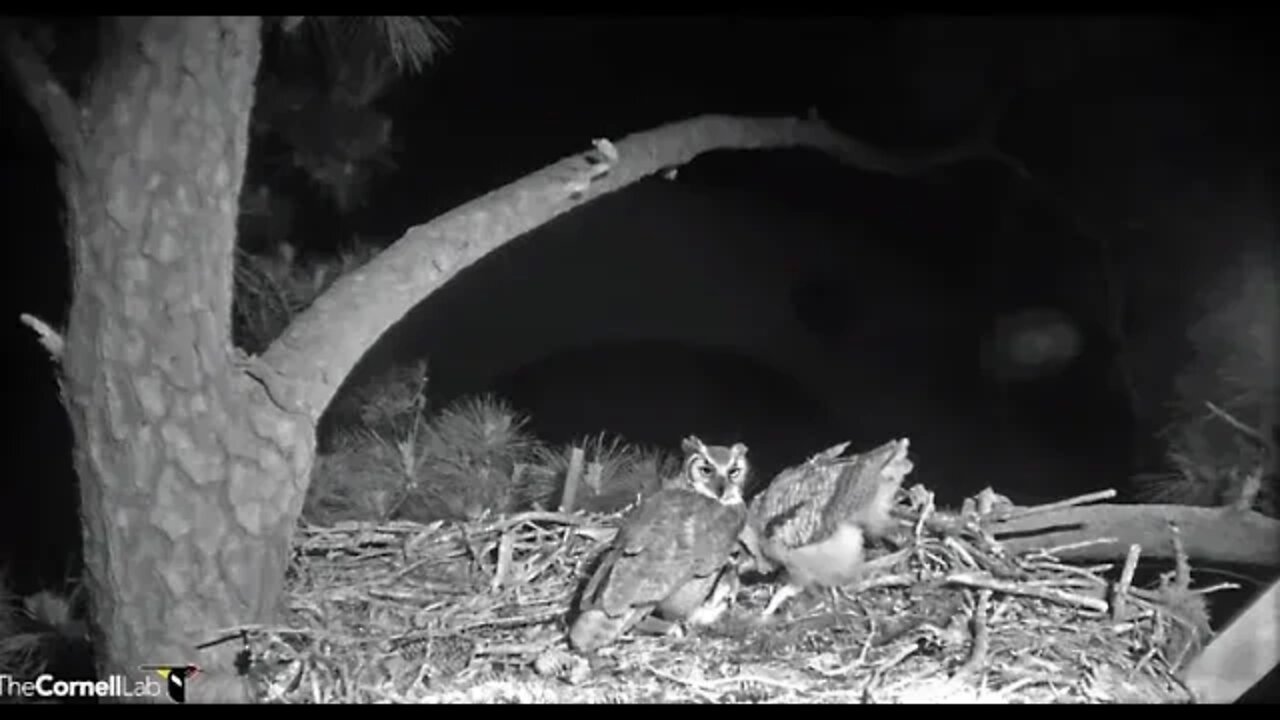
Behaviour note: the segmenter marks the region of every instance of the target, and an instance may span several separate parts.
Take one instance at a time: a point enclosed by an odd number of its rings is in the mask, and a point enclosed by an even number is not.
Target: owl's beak
[[[745,504],[741,488],[739,485],[721,480],[724,484],[719,495],[721,503],[726,505]]]

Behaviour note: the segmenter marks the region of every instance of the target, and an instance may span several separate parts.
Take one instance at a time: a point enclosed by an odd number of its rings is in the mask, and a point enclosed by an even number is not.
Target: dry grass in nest
[[[1106,576],[1110,568],[1066,565],[1045,551],[1012,558],[975,525],[925,509],[901,549],[878,556],[866,580],[851,591],[798,598],[785,618],[763,626],[755,622],[774,584],[746,583],[731,614],[717,626],[686,636],[633,634],[589,659],[567,648],[565,618],[594,560],[614,536],[619,516],[533,512],[472,522],[361,524],[300,528],[288,589],[288,627],[240,629],[253,658],[252,673],[263,701],[291,703],[544,702],[995,702],[1186,702],[1193,699],[1173,674],[1207,637],[1202,600],[1195,592],[1167,585],[1154,591],[1130,587],[1136,553],[1118,580]]]

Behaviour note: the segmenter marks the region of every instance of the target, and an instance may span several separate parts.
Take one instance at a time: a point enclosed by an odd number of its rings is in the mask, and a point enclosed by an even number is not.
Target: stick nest
[[[245,645],[246,669],[264,703],[799,702],[1189,702],[1193,698],[1173,674],[1209,637],[1203,593],[1186,588],[1187,572],[1150,589],[1131,587],[1137,549],[1119,573],[1110,566],[1081,567],[1057,561],[1051,549],[1012,557],[984,530],[980,516],[933,512],[931,498],[909,513],[914,528],[870,562],[866,579],[849,589],[797,598],[779,620],[763,626],[756,621],[775,584],[746,577],[736,605],[722,622],[687,636],[632,634],[591,658],[574,652],[566,645],[567,617],[595,559],[611,542],[621,516],[533,512],[466,523],[352,523],[299,529],[287,589],[287,626],[236,628]]]

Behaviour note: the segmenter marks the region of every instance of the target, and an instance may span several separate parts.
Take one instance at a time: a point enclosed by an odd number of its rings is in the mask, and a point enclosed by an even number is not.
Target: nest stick
[[[498,591],[506,582],[511,570],[513,555],[514,533],[509,530],[503,533],[499,541],[497,564],[491,582],[491,590]]]
[[[578,488],[581,481],[584,469],[584,459],[585,455],[583,449],[575,447],[571,451],[569,465],[566,475],[560,507],[560,511],[567,513],[573,511]]]
[[[986,661],[989,645],[988,613],[991,595],[991,590],[983,589],[978,592],[977,600],[972,619],[972,645],[970,655],[959,671],[960,674],[974,673],[980,670]]]
[[[1108,604],[1105,600],[1051,588],[1027,585],[997,579],[986,574],[970,573],[953,573],[946,578],[947,582],[981,589],[983,588],[1008,594],[1033,597],[1061,604],[1073,605],[1100,612],[1107,612]]]
[[[997,518],[996,522],[1002,522],[1050,512],[1061,509],[1110,499],[1116,496],[1117,492],[1113,489],[1108,489],[1054,502],[1040,505],[1017,509],[1001,515]]]
[[[1126,600],[1130,590],[1141,552],[1141,546],[1135,543],[1130,546],[1118,585],[1116,586],[1112,608],[1112,618],[1117,621],[1121,619],[1125,611]]]

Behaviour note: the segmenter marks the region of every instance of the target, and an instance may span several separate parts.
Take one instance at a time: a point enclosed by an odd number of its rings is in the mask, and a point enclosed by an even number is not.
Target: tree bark
[[[282,587],[292,529],[300,509],[314,449],[312,419],[283,411],[237,363],[230,339],[232,267],[238,202],[248,145],[248,126],[260,56],[260,19],[253,17],[124,18],[113,22],[113,37],[71,124],[63,123],[55,144],[63,153],[68,235],[73,257],[73,290],[62,369],[64,398],[73,430],[84,525],[85,583],[93,599],[92,624],[100,674],[142,678],[141,664],[195,663],[204,670],[188,690],[190,699],[231,701],[249,698],[234,668],[235,645],[196,650],[225,628],[271,619]]]

